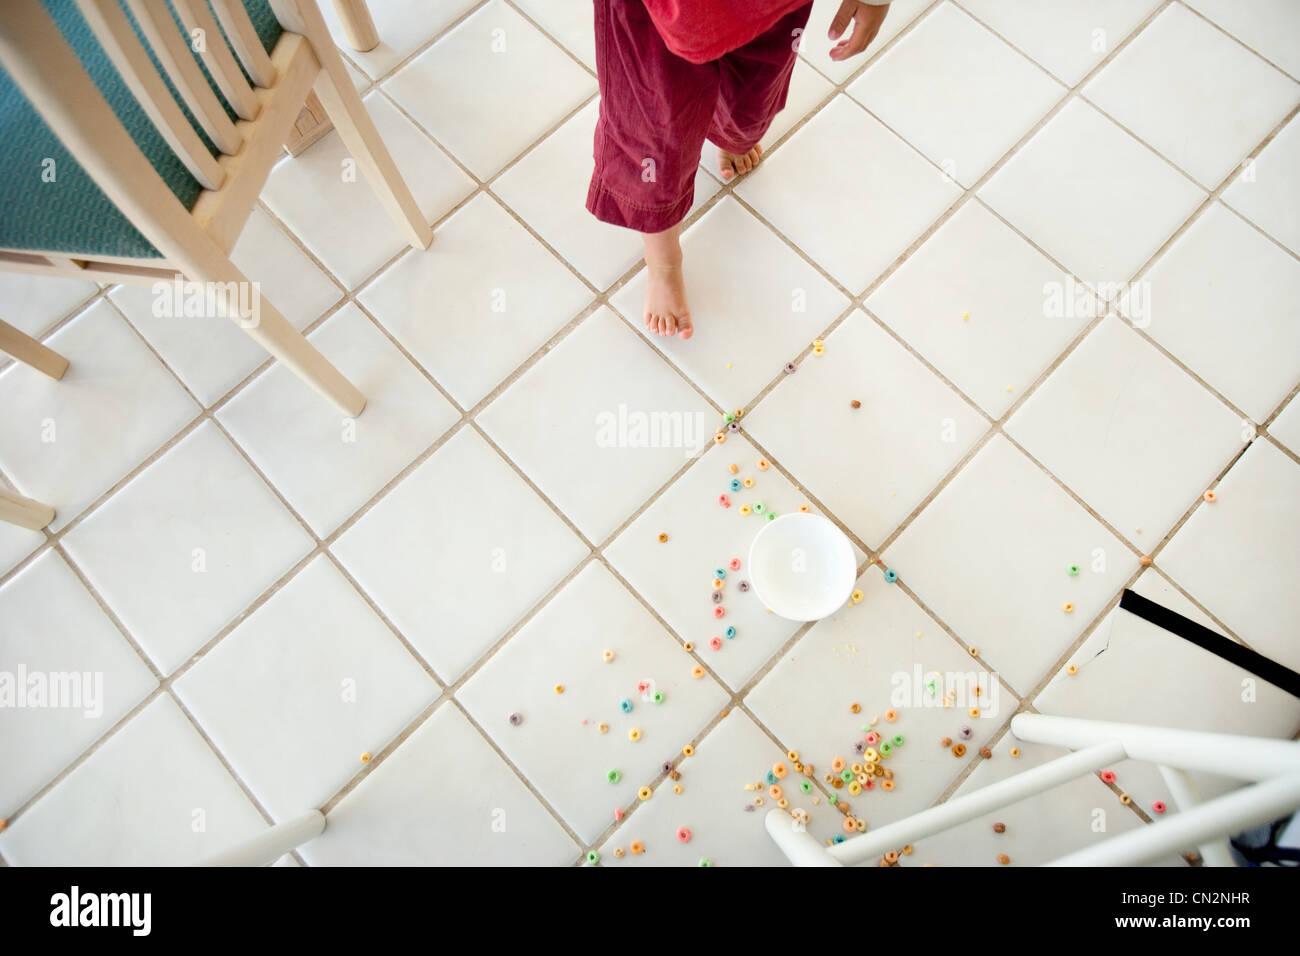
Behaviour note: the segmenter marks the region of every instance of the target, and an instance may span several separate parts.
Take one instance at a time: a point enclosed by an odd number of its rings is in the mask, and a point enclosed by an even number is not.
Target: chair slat
[[[208,71],[237,115],[244,120],[250,121],[256,118],[260,105],[225,41],[224,37],[204,0],[173,0],[175,7],[191,36],[200,30],[205,39],[202,50],[197,51]]]
[[[219,189],[226,174],[191,125],[149,59],[146,51],[116,0],[76,0],[78,8],[116,69],[160,134],[198,182],[208,189]]]
[[[173,20],[167,5],[147,0],[127,0],[130,9],[158,59],[167,71],[172,82],[201,126],[220,151],[229,155],[237,153],[242,145],[242,139],[217,96],[213,93],[192,55],[188,44]]]
[[[211,0],[211,4],[230,43],[248,74],[256,85],[263,88],[270,88],[275,84],[276,74],[270,57],[265,50],[241,0]]]

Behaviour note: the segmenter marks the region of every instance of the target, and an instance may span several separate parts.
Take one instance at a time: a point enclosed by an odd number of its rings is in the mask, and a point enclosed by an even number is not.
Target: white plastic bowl
[[[768,522],[753,539],[749,555],[749,577],[754,591],[767,608],[783,618],[799,621],[818,620],[831,614],[844,604],[852,592],[856,578],[856,565],[851,542],[832,522],[821,516],[804,513],[788,513]]]

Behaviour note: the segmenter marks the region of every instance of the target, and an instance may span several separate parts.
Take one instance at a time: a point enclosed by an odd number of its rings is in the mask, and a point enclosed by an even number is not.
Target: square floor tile
[[[853,294],[859,294],[957,199],[960,191],[935,168],[848,97],[836,97],[739,184],[735,191]],[[846,156],[871,156],[872,174],[853,175],[843,162]]]
[[[5,271],[0,273],[0,318],[29,335],[39,338],[58,321],[67,316],[100,290],[94,282]],[[1,352],[0,362],[8,358]]]
[[[1045,714],[1218,733],[1290,738],[1300,720],[1300,701],[1221,658],[1128,611],[1117,608],[1111,611],[1070,658],[1078,670],[1073,676],[1062,670],[1033,702],[1034,708]],[[1123,761],[1114,768],[1122,786],[1149,814],[1152,801],[1161,799],[1170,809],[1178,809],[1156,767],[1143,761]],[[1148,568],[1132,587],[1133,592],[1221,634],[1221,629],[1156,571]],[[1202,800],[1212,799],[1240,785],[1228,777],[1193,772],[1192,778]],[[1178,694],[1170,694],[1165,686],[1153,686],[1152,674],[1177,674]]]
[[[592,146],[600,102],[594,99],[493,182],[492,191],[518,214],[568,262],[598,289],[606,289],[642,259],[643,245],[639,233],[597,220],[584,206],[593,169]],[[696,176],[693,210],[709,200],[721,186],[701,169]]]
[[[474,7],[478,0],[441,0],[433,4],[426,0],[384,0],[367,4],[380,44],[368,51],[356,51],[349,43],[333,3],[320,4],[320,8],[332,36],[342,51],[373,79],[383,76]]]
[[[0,708],[0,760],[7,770],[0,780],[0,817],[11,814],[157,686],[156,679],[57,553],[47,551],[0,589],[0,674],[4,674],[6,705]]]
[[[786,377],[742,422],[748,433],[871,548],[877,546],[906,518],[986,431],[988,424],[982,416],[859,309],[824,340],[824,355],[806,357],[797,373]]]
[[[695,334],[687,340],[650,333],[644,326],[645,269],[620,289],[611,301],[643,335],[725,409],[743,407],[783,372],[782,368],[848,308],[850,300],[734,199],[723,198],[686,231],[682,239],[687,291]]]
[[[1293,397],[1286,407],[1268,427],[1269,434],[1288,448],[1295,454],[1300,455],[1300,401]]]
[[[848,88],[848,92],[888,126],[968,189],[1067,92],[1063,86],[952,3],[944,2],[927,15],[891,49],[877,58],[868,70]]]
[[[662,777],[661,764],[674,758],[727,703],[727,694],[711,677],[691,678],[692,658],[601,563],[592,561],[463,685],[456,695],[466,709],[584,842],[591,843],[614,819],[614,807],[630,808],[641,785],[653,785]],[[622,778],[612,786],[605,776],[615,768]],[[518,727],[508,723],[511,712],[523,717]],[[658,691],[665,697],[658,705],[649,698]],[[655,799],[672,799],[671,786]],[[604,661],[604,650],[613,651],[612,660]],[[623,700],[630,702],[630,712],[620,709]],[[637,687],[644,681],[649,688],[643,694]]]
[[[120,285],[109,294],[114,303],[204,406],[211,406],[272,356],[235,322],[223,315],[184,315],[187,300],[182,286],[179,297],[172,282],[154,286]],[[263,210],[255,207],[232,253],[232,260],[257,287],[261,300],[279,310],[297,329],[303,329],[343,297],[339,289]]]
[[[1222,200],[1300,256],[1300,218],[1294,211],[1300,207],[1300,179],[1294,172],[1300,165],[1300,123],[1293,118],[1221,194]]]
[[[284,366],[273,366],[220,410],[219,420],[319,537],[326,537],[460,419],[460,414],[352,302],[315,330],[308,338],[324,355],[337,357],[337,367],[368,399],[363,413],[356,419],[345,418],[300,383]]]
[[[383,87],[407,112],[481,180],[488,180],[596,90],[596,79],[546,36],[501,0],[491,0],[385,82]]]
[[[785,107],[776,115],[761,142],[764,150],[768,150],[792,128],[835,91],[830,82],[802,59],[797,59],[792,74]],[[702,152],[701,166],[715,182],[722,182],[718,166],[719,147],[706,139]],[[697,178],[697,204],[699,186]]]
[[[786,746],[799,752],[803,761],[812,763],[820,780],[837,756],[851,764],[860,759],[855,746],[866,743],[864,727],[891,740],[895,734],[906,740],[882,764],[894,772],[894,791],[877,788],[852,796],[843,788],[833,792],[852,803],[853,813],[875,828],[931,806],[1017,708],[1018,699],[897,587],[886,582],[880,568],[872,566],[859,580],[863,603],[845,606],[803,635],[745,698],[746,705]],[[963,741],[968,752],[961,760],[937,743],[944,736],[956,739],[962,726],[970,727],[973,736]],[[791,688],[817,689],[816,694],[791,693]],[[898,716],[892,724],[885,715],[892,709]],[[855,702],[863,709],[857,716],[850,709]],[[979,708],[979,718],[969,716],[970,708]]]
[[[1300,571],[1300,555],[1293,544],[1300,538],[1300,466],[1269,442],[1256,439],[1216,486],[1217,499],[1213,504],[1202,503],[1159,554],[1160,568],[1255,650],[1294,669],[1300,666],[1300,651],[1285,599]]]
[[[1000,418],[1091,320],[1100,314],[1091,289],[1065,274],[976,200],[966,203],[866,299],[866,306],[992,418]]]
[[[241,779],[278,822],[323,805],[363,767],[358,755],[379,752],[439,696],[440,689],[419,663],[375,614],[328,558],[318,556],[211,650],[173,685],[177,695]]]
[[[1206,195],[1147,148],[1077,97],[1071,101],[1012,156],[979,191],[979,197],[1079,278],[1092,284],[1125,282],[1191,214]]]
[[[516,0],[515,6],[536,23],[554,39],[567,48],[594,72],[596,68],[593,5],[585,0]]]
[[[1004,430],[1126,538],[1143,543],[1161,539],[1244,445],[1241,421],[1230,409],[1113,315],[1102,321],[1009,419]]]
[[[692,757],[679,757],[681,795],[673,793],[671,785],[660,784],[651,800],[641,802],[600,848],[602,867],[696,866],[706,857],[716,866],[786,866],[790,864],[765,829],[764,818],[775,802],[745,787],[760,781],[776,763],[789,763],[784,750],[741,709],[732,711],[697,744]],[[794,774],[782,781],[791,809],[802,809],[811,816],[805,827],[818,839],[828,839],[840,831],[842,818],[818,789],[805,795],[793,784]],[[684,825],[691,831],[690,843],[680,843],[675,832]],[[627,851],[634,840],[643,843],[646,852],[636,856]],[[613,854],[618,846],[625,851],[621,858]],[[758,806],[753,801],[760,795],[764,802]]]
[[[261,198],[348,289],[356,287],[390,259],[409,245],[346,149],[336,130],[329,133],[298,157],[285,157],[273,168]],[[416,203],[429,222],[437,221],[474,190],[474,182],[435,144],[377,91],[362,100]]]
[[[562,866],[577,860],[580,850],[561,826],[455,706],[446,703],[375,767],[328,815],[325,833],[301,847],[302,857],[312,866]]]
[[[488,394],[521,363],[565,325],[592,299],[591,292],[489,196],[479,195],[449,219],[439,231],[435,248],[405,255],[360,294],[360,301],[463,407],[473,406]]]
[[[1009,866],[1038,866],[1144,826],[1140,818],[1094,774],[1089,774],[916,842],[908,865],[999,867],[999,856],[1006,855]],[[994,758],[982,761],[953,794],[956,799],[1071,753],[1064,749],[1020,742],[1008,733],[993,748]],[[1186,864],[1175,854],[1165,854],[1149,865],[1178,866]],[[1005,831],[997,834],[993,829],[993,822],[1003,822]],[[1008,752],[1014,746],[1021,750],[1020,758],[1011,758]]]
[[[895,0],[891,4],[879,32],[864,52],[846,60],[835,61],[830,58],[829,51],[851,33],[851,25],[844,35],[833,40],[828,37],[831,22],[839,7],[836,3],[819,2],[815,4],[804,34],[800,41],[800,56],[835,83],[841,83],[860,69],[897,35],[910,25],[932,0]]]
[[[733,689],[743,686],[802,624],[770,614],[754,592],[743,593],[731,585],[748,579],[747,560],[753,538],[766,521],[762,516],[740,514],[740,507],[762,501],[770,513],[783,514],[808,504],[806,497],[776,469],[760,470],[755,464],[762,456],[741,433],[732,433],[725,444],[712,447],[603,550],[607,560],[640,593],[682,640],[694,643],[698,657]],[[725,620],[714,619],[710,585],[716,569],[727,570],[733,558],[743,562],[739,571],[729,571],[724,596]],[[708,640],[723,633],[727,625],[736,627],[736,636],[714,651]],[[728,489],[731,479],[753,481],[752,487],[733,492]],[[722,493],[732,502],[728,509],[718,505]],[[854,547],[856,562],[865,561],[865,553]],[[737,475],[730,474],[728,464],[737,464]],[[669,537],[665,543],[657,539],[661,533]]]
[[[1208,18],[1293,77],[1300,77],[1300,48],[1293,41],[1300,32],[1300,9],[1290,0],[1257,0],[1246,4],[1225,0],[1183,0],[1187,5]]]
[[[1138,326],[1257,423],[1265,421],[1300,381],[1300,263],[1239,217],[1216,201],[1166,251],[1118,305]]]
[[[257,834],[268,826],[172,698],[164,694],[148,705],[0,835],[0,851],[11,866],[191,866]]]
[[[98,508],[63,539],[65,549],[161,671],[170,674],[312,549],[311,538],[213,424],[206,421]]]
[[[1179,3],[1169,6],[1081,90],[1085,97],[1190,174],[1207,189],[1215,188],[1259,143],[1300,99],[1300,86]]]
[[[472,428],[463,428],[410,474],[331,545],[334,553],[390,620],[446,682],[454,681],[550,590],[588,553],[588,549]]]
[[[917,596],[1020,695],[1030,691],[1138,567],[1136,556],[1004,438],[995,435],[934,499],[887,550],[883,560]],[[1072,564],[1082,569],[1076,577],[1067,573]],[[1007,568],[1017,569],[1013,581],[1006,577]],[[1067,602],[1073,605],[1073,612],[1063,611]]]
[[[58,531],[198,415],[200,409],[109,303],[100,300],[49,338],[45,343],[71,362],[62,379],[57,381],[17,362],[0,373],[0,455],[0,464],[20,493],[52,505],[57,513],[48,530]]]
[[[609,309],[603,308],[586,319],[500,395],[477,419],[482,427],[593,544],[603,541],[644,501],[712,441],[717,414]]]
[[[1022,51],[1037,61],[1068,85],[1073,86],[1127,38],[1160,4],[1160,0],[1054,0],[1027,5],[1023,8],[997,0],[959,0],[962,6]]]

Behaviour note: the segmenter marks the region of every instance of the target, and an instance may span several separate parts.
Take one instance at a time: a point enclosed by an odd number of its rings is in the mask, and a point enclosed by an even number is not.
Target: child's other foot
[[[719,149],[718,164],[719,172],[723,180],[728,180],[739,174],[748,173],[762,158],[762,147],[757,145],[746,153],[738,154]]]
[[[679,261],[674,263],[647,264],[647,283],[645,303],[645,326],[649,331],[666,336],[675,336],[685,339],[692,337],[693,327],[686,298],[682,265]]]

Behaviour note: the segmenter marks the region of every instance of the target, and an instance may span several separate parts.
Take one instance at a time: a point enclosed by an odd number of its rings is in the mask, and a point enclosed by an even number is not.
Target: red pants
[[[595,168],[585,206],[602,221],[648,233],[660,232],[683,220],[693,202],[694,180],[705,136],[727,152],[744,153],[756,145],[784,105],[797,51],[797,43],[811,11],[811,2],[791,13],[748,44],[707,63],[694,64],[670,52],[640,0],[595,0],[596,59],[601,100],[594,140]]]

